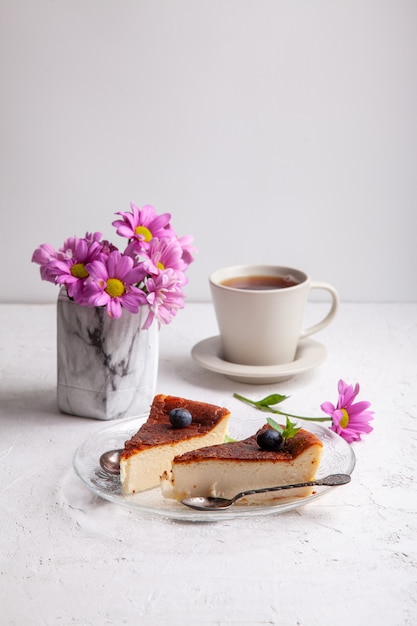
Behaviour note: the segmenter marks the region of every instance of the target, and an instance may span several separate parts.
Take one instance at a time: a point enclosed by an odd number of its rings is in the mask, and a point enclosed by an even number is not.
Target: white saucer
[[[252,384],[268,384],[283,381],[313,368],[322,363],[326,357],[326,347],[318,342],[309,338],[300,340],[294,361],[287,364],[264,366],[254,366],[237,364],[226,361],[221,357],[221,341],[219,336],[214,336],[197,343],[192,349],[191,354],[193,359],[205,369],[221,374],[234,381]]]

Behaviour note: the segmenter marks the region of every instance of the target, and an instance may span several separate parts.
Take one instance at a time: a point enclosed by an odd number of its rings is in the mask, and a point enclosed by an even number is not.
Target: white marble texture
[[[56,306],[0,305],[0,624],[7,626],[194,626],[198,625],[355,626],[415,626],[417,611],[417,304],[342,304],[335,322],[316,337],[327,346],[327,360],[316,369],[282,383],[258,386],[236,383],[194,364],[189,353],[195,343],[218,332],[211,304],[188,303],[171,325],[161,329],[159,373],[156,392],[176,394],[228,406],[234,415],[244,418],[251,409],[232,398],[233,391],[259,398],[274,392],[289,394],[288,411],[320,415],[319,404],[325,400],[336,401],[338,377],[361,384],[361,398],[371,401],[375,412],[374,431],[353,446],[357,460],[351,483],[303,508],[280,515],[196,524],[143,515],[97,498],[79,480],[71,467],[75,447],[108,424],[92,419],[70,417],[59,412],[56,403]],[[323,313],[322,304],[312,304],[311,323]]]
[[[120,319],[110,319],[103,307],[83,307],[68,298],[64,290],[60,291],[57,306],[57,386],[58,406],[61,411],[68,414],[105,420],[119,418],[138,416],[147,411],[152,401],[156,384],[159,354],[158,343],[158,328],[156,322],[147,331],[141,328],[148,313],[147,307],[142,307],[137,315],[124,310]]]

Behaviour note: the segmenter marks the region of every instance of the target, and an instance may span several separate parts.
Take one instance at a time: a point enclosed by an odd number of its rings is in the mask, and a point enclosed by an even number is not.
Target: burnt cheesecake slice
[[[226,435],[230,413],[228,409],[210,404],[174,396],[159,394],[154,398],[148,419],[131,439],[125,442],[120,462],[120,475],[123,493],[130,494],[159,486],[161,476],[171,468],[171,463],[174,458],[189,451],[223,442]],[[191,416],[191,423],[181,426],[173,425],[172,412],[178,413],[178,408],[180,413]]]
[[[320,439],[314,434],[301,428],[293,438],[286,440],[279,450],[266,450],[261,448],[257,441],[258,433],[244,440],[206,447],[174,457],[170,471],[166,472],[161,483],[163,496],[169,498],[181,499],[193,496],[211,496],[229,498],[243,491],[281,485],[308,482],[314,480],[320,463],[323,445]],[[239,502],[243,504],[250,504],[291,497],[304,497],[311,494],[311,488],[299,488],[288,491],[271,492],[249,496]],[[261,430],[271,429],[266,424]]]

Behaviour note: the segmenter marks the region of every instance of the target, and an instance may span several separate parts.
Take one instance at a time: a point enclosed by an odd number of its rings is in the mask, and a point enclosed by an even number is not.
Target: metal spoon
[[[106,452],[101,455],[99,461],[101,468],[108,473],[114,475],[120,475],[120,459],[123,449],[114,449]]]
[[[236,501],[245,496],[273,491],[277,491],[286,489],[299,488],[313,486],[336,486],[346,484],[351,480],[350,475],[344,474],[334,474],[321,479],[309,482],[287,485],[283,485],[265,488],[250,490],[239,493],[230,499],[215,497],[211,497],[199,496],[186,498],[181,500],[181,503],[191,508],[198,510],[222,510],[231,507]]]

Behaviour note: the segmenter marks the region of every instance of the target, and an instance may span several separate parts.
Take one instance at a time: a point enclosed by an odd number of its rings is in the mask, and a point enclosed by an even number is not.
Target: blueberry
[[[260,432],[257,436],[257,442],[260,448],[265,450],[272,451],[276,451],[280,449],[283,442],[283,438],[281,433],[276,430],[271,429],[267,429]]]
[[[184,428],[190,425],[192,421],[192,417],[191,413],[187,409],[181,408],[175,408],[170,411],[169,415],[169,419],[171,424],[174,428]]]

